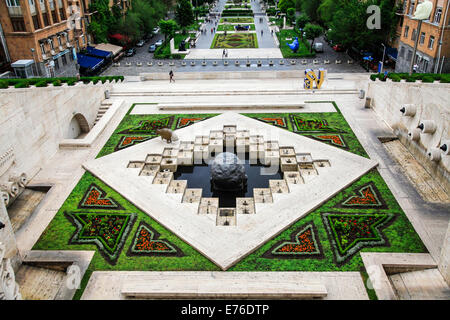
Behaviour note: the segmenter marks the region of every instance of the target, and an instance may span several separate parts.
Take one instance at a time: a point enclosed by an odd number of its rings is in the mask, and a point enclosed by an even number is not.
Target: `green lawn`
[[[302,42],[300,36],[293,30],[282,30],[279,32],[277,32],[277,36],[280,43],[280,49],[284,58],[293,58],[312,57],[316,55],[314,49],[312,54],[310,51],[310,45],[306,41]],[[296,37],[298,37],[300,45],[298,50],[295,54],[286,43],[292,43]],[[290,38],[293,40],[286,40],[286,38]]]
[[[258,48],[257,37],[255,33],[233,33],[231,34],[216,34],[211,45],[211,49],[227,49],[248,48]]]
[[[380,252],[428,252],[378,171],[373,169],[342,191],[277,235],[228,270],[237,271],[361,271],[362,276],[367,278],[359,252],[373,251]],[[95,254],[75,298],[80,298],[92,272],[99,270],[151,270],[156,271],[179,270],[220,270],[217,266],[188,244],[140,210],[114,190],[86,171],[33,248],[35,250],[96,250]],[[336,112],[324,113],[285,113],[255,114],[249,113],[243,115],[277,126],[304,136],[365,157],[369,157],[335,104]],[[133,105],[122,120],[97,156],[101,157],[155,137],[157,128],[166,127],[176,130],[218,115],[216,114],[178,114],[130,115]],[[81,233],[70,216],[89,214],[92,222],[92,218],[108,221],[116,214],[136,216],[135,222],[119,233],[120,245],[114,248],[115,261],[108,260],[105,254],[107,248],[98,244],[76,241]],[[133,244],[143,222],[155,232],[155,240],[165,243],[177,249],[181,254],[169,256],[160,253],[149,255],[131,255]],[[287,243],[291,247],[298,244],[291,242],[294,235],[298,235],[305,230],[305,226],[313,229],[314,246],[321,253],[309,256],[296,253],[290,256],[276,256],[276,249],[280,243]],[[346,220],[353,217],[359,221],[357,226],[364,225],[371,219],[377,223],[369,225],[368,233],[372,234],[363,238],[359,235],[353,242],[347,243],[344,238],[349,238],[353,229],[346,229],[338,220],[327,220],[329,216]],[[104,230],[114,232],[115,228],[110,230],[105,226],[100,233],[88,239],[90,242],[94,238],[106,241]],[[85,208],[93,196],[94,200],[101,200],[99,207]],[[87,222],[84,232],[96,232],[95,223]],[[374,193],[373,199],[362,193],[368,185]],[[362,203],[358,206],[345,206],[348,201],[356,199]],[[367,206],[363,200],[372,200],[380,206],[376,207]],[[91,193],[93,186],[98,189],[97,198]],[[376,224],[387,216],[389,222]],[[109,200],[115,208],[105,207]],[[369,291],[371,298],[376,298],[373,292]]]

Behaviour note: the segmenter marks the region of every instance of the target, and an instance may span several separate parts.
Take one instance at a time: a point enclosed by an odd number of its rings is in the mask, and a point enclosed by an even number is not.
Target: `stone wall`
[[[80,114],[87,120],[89,127],[93,126],[100,104],[105,98],[104,92],[112,86],[108,82],[102,85],[99,81],[97,85],[90,84],[86,85],[79,83],[72,87],[65,85],[58,87],[33,88],[18,89],[12,88],[0,90],[0,158],[8,149],[13,148],[14,158],[14,163],[0,178],[7,181],[8,174],[12,171],[25,172],[31,178],[57,150],[62,139],[70,137],[69,130],[73,116]]]
[[[449,266],[450,264],[450,224],[449,222],[446,234],[442,248],[441,255],[438,267],[446,282],[450,285],[450,270]]]
[[[389,78],[386,82],[378,81],[369,81],[367,94],[372,100],[371,105],[374,110],[393,130],[400,140],[412,153],[415,157],[440,184],[450,193],[450,156],[441,152],[441,159],[438,161],[432,161],[427,154],[431,150],[440,146],[446,140],[450,140],[450,110],[449,106],[450,96],[450,84],[432,83],[425,83],[417,82],[413,83],[399,82],[392,82]],[[413,129],[417,127],[424,120],[433,120],[437,128],[433,134],[427,133],[420,133],[417,140],[413,141],[408,134]],[[404,116],[399,110],[406,104],[411,104],[415,106],[416,111],[414,116]]]
[[[0,229],[0,243],[4,244],[6,248],[6,252],[4,258],[10,258],[14,270],[17,270],[18,266],[21,264],[21,260],[19,254],[13,229],[6,209],[4,203],[0,200],[0,221],[5,225],[3,229]]]

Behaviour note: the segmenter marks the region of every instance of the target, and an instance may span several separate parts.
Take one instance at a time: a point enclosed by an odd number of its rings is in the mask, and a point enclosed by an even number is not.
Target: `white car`
[[[159,27],[155,27],[153,30],[153,34],[158,34],[160,30],[160,28]]]
[[[323,52],[323,44],[319,42],[315,43],[314,42],[313,49],[317,52]]]
[[[155,42],[155,46],[159,47],[160,46],[163,44],[163,40],[157,40],[159,41]]]

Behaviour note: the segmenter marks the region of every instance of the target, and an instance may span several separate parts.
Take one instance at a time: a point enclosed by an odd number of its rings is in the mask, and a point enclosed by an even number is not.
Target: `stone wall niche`
[[[236,208],[219,208],[217,215],[216,221],[216,225],[219,226],[236,226],[237,224]]]

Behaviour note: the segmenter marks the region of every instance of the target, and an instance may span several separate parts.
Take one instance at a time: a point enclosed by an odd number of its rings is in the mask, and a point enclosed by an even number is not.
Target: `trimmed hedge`
[[[59,78],[36,78],[24,79],[20,78],[8,79],[0,79],[0,89],[5,89],[10,86],[14,86],[16,88],[28,88],[31,84],[31,86],[42,87],[46,87],[50,84],[53,84],[55,86],[61,86],[63,82],[71,86],[78,82],[77,78],[73,77],[61,77]],[[109,80],[110,82],[114,81],[117,82],[125,80],[123,76],[104,76],[102,77],[80,77],[80,81],[86,84],[90,83],[92,81],[94,84],[100,82],[104,83]]]
[[[413,73],[411,76],[407,73],[388,73],[386,78],[390,79],[394,82],[399,82],[403,79],[410,83],[415,81],[420,80],[425,83],[431,83],[435,81],[439,81],[442,83],[450,83],[450,74],[442,74],[420,73]],[[385,82],[385,75],[381,73],[380,73],[370,75],[370,80],[374,81],[378,79]]]

